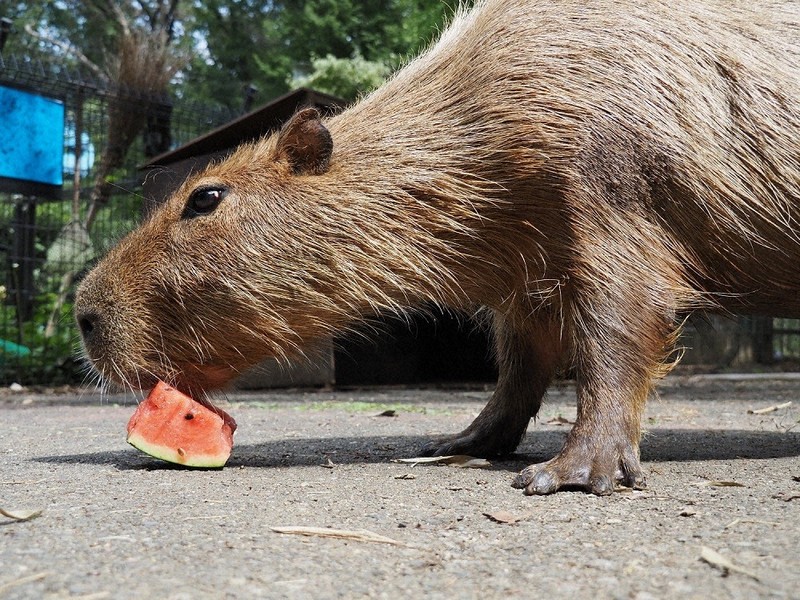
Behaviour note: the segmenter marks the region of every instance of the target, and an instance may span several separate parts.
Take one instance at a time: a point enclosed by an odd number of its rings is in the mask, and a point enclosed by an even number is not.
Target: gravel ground
[[[43,511],[38,518],[22,522],[0,516],[0,598],[151,598],[176,599],[221,598],[638,598],[800,598],[800,378],[786,376],[759,378],[668,378],[648,408],[642,454],[649,487],[643,492],[621,491],[603,498],[576,492],[529,498],[509,486],[514,473],[529,463],[550,458],[559,448],[575,414],[574,390],[567,384],[552,390],[540,417],[515,456],[480,469],[395,463],[392,459],[414,456],[429,435],[454,432],[467,425],[487,401],[488,389],[383,389],[355,391],[304,391],[230,395],[228,409],[239,423],[233,457],[223,470],[184,470],[153,460],[125,444],[125,427],[135,399],[86,393],[56,394],[0,393],[0,509]],[[395,543],[276,533],[276,527],[314,527],[377,533]],[[706,548],[733,565],[700,559]],[[788,402],[792,404],[761,415],[747,412]],[[391,408],[397,416],[376,416]]]

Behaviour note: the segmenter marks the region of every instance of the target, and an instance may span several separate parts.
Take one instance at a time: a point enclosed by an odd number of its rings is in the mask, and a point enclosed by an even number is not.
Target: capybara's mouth
[[[181,367],[170,379],[173,386],[185,393],[200,401],[206,392],[221,389],[233,379],[238,373],[233,367],[209,364],[192,364]]]
[[[162,381],[202,403],[207,404],[202,400],[208,392],[223,388],[234,378],[239,374],[233,367],[207,364],[172,365],[168,368],[152,366],[145,368],[127,365],[107,364],[104,360],[97,361],[88,357],[88,361],[106,384],[131,390],[148,391]],[[133,367],[128,370],[124,367]],[[206,407],[213,409],[212,405]]]

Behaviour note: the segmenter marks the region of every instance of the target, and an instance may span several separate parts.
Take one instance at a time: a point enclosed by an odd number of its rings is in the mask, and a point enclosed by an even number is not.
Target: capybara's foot
[[[587,440],[571,439],[556,457],[546,462],[528,466],[517,475],[512,484],[514,488],[523,489],[526,495],[540,495],[549,494],[565,488],[582,490],[599,495],[610,495],[618,485],[643,490],[646,486],[645,478],[640,465],[637,448],[629,442],[613,445],[605,445],[593,451],[591,445],[586,444]]]
[[[525,426],[519,432],[506,430],[500,431],[487,431],[471,427],[458,434],[434,439],[421,448],[421,456],[435,456],[466,455],[484,458],[502,456],[510,454],[515,450],[525,432]]]

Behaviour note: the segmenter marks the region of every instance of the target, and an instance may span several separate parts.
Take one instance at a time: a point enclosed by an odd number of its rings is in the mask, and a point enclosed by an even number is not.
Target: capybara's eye
[[[223,187],[203,187],[195,189],[190,195],[181,218],[191,218],[208,214],[214,211],[227,193],[227,189]]]

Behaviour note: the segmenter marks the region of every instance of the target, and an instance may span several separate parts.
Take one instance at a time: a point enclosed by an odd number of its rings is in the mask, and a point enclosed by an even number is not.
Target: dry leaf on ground
[[[35,518],[41,515],[42,511],[41,509],[37,510],[17,510],[11,511],[0,508],[0,515],[11,519],[17,521],[27,521]]]
[[[43,579],[47,577],[50,573],[48,572],[42,572],[23,577],[0,585],[0,596],[12,588]]]
[[[795,500],[800,499],[800,492],[779,492],[771,496],[775,499],[781,500],[787,502]]]
[[[746,487],[745,485],[737,482],[731,481],[725,481],[710,480],[694,484],[694,485],[698,486],[719,487]]]
[[[453,455],[451,456],[421,457],[395,459],[394,462],[416,465],[419,464],[443,464],[449,466],[465,468],[485,468],[492,465],[488,460],[465,455]]]
[[[523,519],[523,517],[517,516],[507,511],[501,510],[491,513],[483,513],[485,517],[497,523],[504,524],[514,524]]]
[[[751,414],[756,415],[765,414],[779,410],[791,406],[793,402],[789,401],[788,402],[759,409],[751,409],[747,411],[747,414]]]
[[[760,578],[754,573],[736,565],[716,551],[703,545],[701,548],[700,558],[712,566],[719,569],[726,575],[730,572],[736,572],[750,577],[759,582]]]
[[[363,542],[380,543],[403,546],[408,546],[403,542],[398,541],[367,530],[343,530],[317,527],[297,526],[287,526],[285,527],[271,527],[272,531],[282,534],[332,538]]]
[[[573,425],[576,423],[560,415],[550,419],[544,424],[551,425]]]

